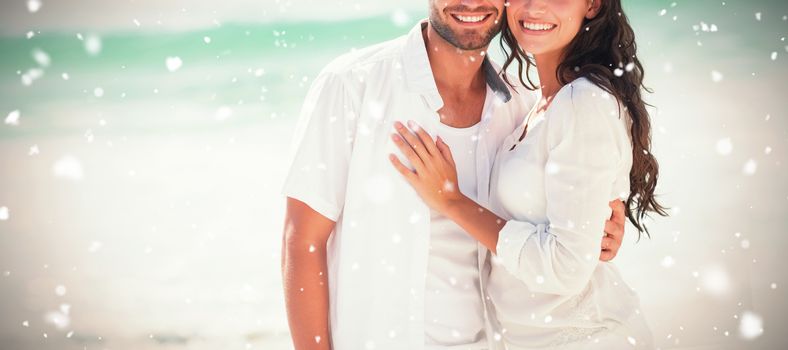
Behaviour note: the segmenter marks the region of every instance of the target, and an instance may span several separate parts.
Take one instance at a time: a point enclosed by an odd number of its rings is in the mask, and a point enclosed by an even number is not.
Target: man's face
[[[437,33],[446,41],[461,50],[477,50],[485,48],[500,30],[503,23],[504,0],[430,0],[430,23]]]

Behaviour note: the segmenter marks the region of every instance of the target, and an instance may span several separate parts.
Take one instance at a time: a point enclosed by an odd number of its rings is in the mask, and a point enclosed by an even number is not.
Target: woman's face
[[[597,14],[601,0],[509,0],[509,5],[507,11],[507,24],[521,48],[528,53],[535,55],[557,52],[561,52],[573,39],[581,29],[584,18],[592,18]]]

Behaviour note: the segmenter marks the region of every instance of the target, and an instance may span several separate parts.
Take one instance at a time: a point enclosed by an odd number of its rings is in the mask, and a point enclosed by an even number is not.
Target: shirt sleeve
[[[549,224],[537,224],[525,221],[509,220],[500,231],[497,246],[497,261],[535,292],[564,295],[573,295],[581,293],[587,285],[598,263],[605,222],[610,216],[609,202],[627,143],[622,143],[620,134],[627,131],[620,124],[615,99],[600,89],[578,89],[570,87],[559,93],[545,116],[548,152],[545,173],[546,214]]]
[[[293,141],[293,153],[282,191],[285,196],[302,201],[320,214],[333,221],[337,221],[343,208],[349,163],[355,131],[355,104],[345,78],[331,71],[323,71],[315,79],[306,96],[300,115]]]

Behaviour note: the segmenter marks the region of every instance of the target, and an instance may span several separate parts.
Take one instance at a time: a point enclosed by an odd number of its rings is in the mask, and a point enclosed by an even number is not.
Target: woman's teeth
[[[468,16],[454,15],[455,18],[462,22],[469,23],[475,23],[480,22],[486,18],[487,17],[486,15],[474,16]]]
[[[550,30],[556,27],[556,25],[550,24],[545,24],[531,23],[523,22],[523,27],[526,29],[536,31],[545,31]]]

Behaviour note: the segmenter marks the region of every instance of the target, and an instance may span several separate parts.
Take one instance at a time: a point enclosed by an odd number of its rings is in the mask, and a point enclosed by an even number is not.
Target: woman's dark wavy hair
[[[620,0],[602,0],[599,11],[593,19],[585,18],[579,31],[567,47],[556,72],[559,83],[565,85],[576,79],[584,77],[614,96],[623,104],[631,119],[631,134],[633,150],[633,165],[630,172],[630,194],[626,201],[626,215],[638,231],[639,237],[644,232],[650,237],[643,220],[650,211],[663,216],[667,215],[666,208],[658,203],[654,194],[658,177],[658,162],[650,152],[651,144],[651,125],[645,102],[641,95],[641,89],[649,92],[653,92],[643,85],[644,70],[636,54],[635,34],[622,8]],[[507,58],[503,66],[503,72],[516,61],[519,80],[529,90],[537,89],[530,76],[531,68],[535,65],[531,57],[526,54],[518,44],[508,25],[504,25],[501,34],[500,45]],[[504,78],[508,84],[513,85],[504,73]]]

